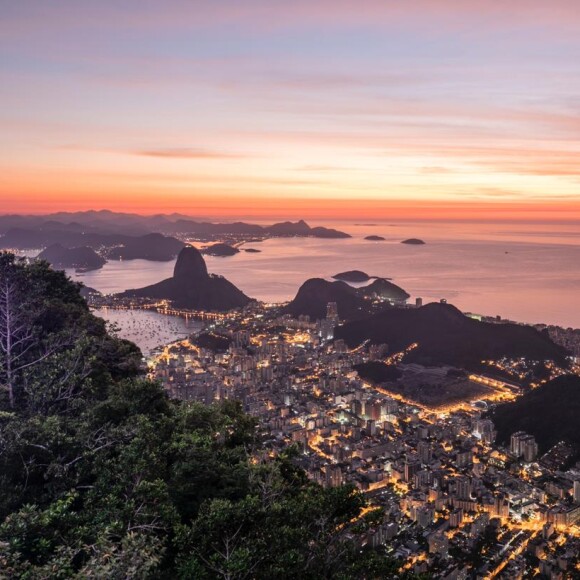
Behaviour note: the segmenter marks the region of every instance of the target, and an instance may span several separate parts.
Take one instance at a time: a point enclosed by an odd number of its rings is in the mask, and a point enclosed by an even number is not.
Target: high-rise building
[[[523,454],[523,442],[529,435],[523,431],[519,431],[512,434],[510,440],[510,451],[514,456],[519,457]]]
[[[449,526],[452,528],[456,528],[460,527],[463,521],[463,513],[464,515],[463,509],[459,508],[455,508],[451,513],[449,519]]]
[[[574,502],[580,504],[580,480],[575,480],[574,483],[573,492],[573,496]]]
[[[419,441],[417,448],[419,459],[422,465],[430,465],[432,458],[432,448],[430,443],[426,441]]]
[[[337,303],[335,302],[331,302],[327,303],[327,311],[326,318],[328,319],[332,319],[338,321],[338,310]]]
[[[404,481],[409,482],[413,481],[414,476],[419,470],[420,466],[417,461],[412,460],[410,461],[406,461],[404,467]]]
[[[456,479],[456,496],[460,499],[468,500],[471,499],[472,489],[472,483],[471,478],[467,477],[461,477]]]
[[[533,436],[528,436],[522,443],[522,451],[523,457],[525,462],[530,463],[536,460],[538,453],[538,444]]]
[[[495,440],[496,433],[494,425],[492,421],[488,419],[480,419],[475,422],[473,433],[476,437],[489,444]]]

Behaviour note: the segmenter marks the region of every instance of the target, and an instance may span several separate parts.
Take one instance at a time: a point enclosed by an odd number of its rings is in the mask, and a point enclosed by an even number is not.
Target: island
[[[203,248],[201,251],[202,254],[217,257],[229,257],[235,255],[241,251],[237,248],[225,243],[217,243],[210,246]]]
[[[224,277],[209,274],[202,254],[195,248],[190,245],[181,250],[177,259],[173,276],[158,283],[139,289],[132,289],[118,295],[121,298],[149,298],[170,300],[175,307],[198,310],[221,311],[226,311],[246,305],[252,300]]]
[[[366,236],[364,239],[368,241],[383,241],[387,240],[384,237],[376,235],[368,235],[370,236]]]
[[[420,239],[416,238],[411,238],[401,241],[402,244],[413,245],[425,245],[426,242]]]
[[[260,253],[263,251],[258,249],[252,248],[245,248],[244,251],[250,253]]]
[[[358,270],[351,270],[335,274],[332,278],[336,280],[340,280],[346,282],[359,283],[368,281],[373,278],[376,278],[376,276],[370,276],[366,273],[362,271]]]
[[[54,268],[60,269],[73,268],[86,271],[95,270],[101,268],[107,261],[99,255],[91,248],[85,246],[81,247],[69,248],[62,246],[61,244],[55,243],[43,250],[36,258],[45,260],[51,264]]]

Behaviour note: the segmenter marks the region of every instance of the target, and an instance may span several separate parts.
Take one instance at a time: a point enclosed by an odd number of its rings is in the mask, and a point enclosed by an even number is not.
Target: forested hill
[[[0,529],[0,577],[13,578],[280,578],[372,578],[395,577],[390,561],[378,551],[361,551],[357,540],[368,527],[380,521],[382,514],[374,510],[357,520],[364,505],[363,497],[348,486],[325,490],[309,482],[292,461],[291,452],[264,461],[254,422],[232,402],[216,407],[182,404],[168,399],[159,385],[139,376],[139,353],[135,346],[108,334],[104,322],[91,314],[76,285],[44,263],[24,264],[9,254],[0,254]]]

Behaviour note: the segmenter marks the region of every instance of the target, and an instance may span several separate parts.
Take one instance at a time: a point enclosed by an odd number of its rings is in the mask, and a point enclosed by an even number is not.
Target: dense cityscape
[[[364,0],[121,0],[0,0],[0,580],[580,580],[580,0]]]
[[[157,349],[147,362],[149,376],[161,382],[172,398],[209,404],[226,399],[241,400],[244,410],[259,419],[259,431],[271,458],[291,446],[297,450],[297,461],[312,480],[326,487],[354,484],[382,514],[382,519],[364,538],[365,545],[386,545],[402,569],[439,578],[520,578],[538,575],[555,578],[580,572],[580,464],[569,464],[574,450],[563,441],[540,454],[535,437],[522,431],[513,432],[507,444],[500,445],[490,411],[497,403],[516,400],[524,391],[561,375],[578,372],[578,331],[549,327],[550,335],[573,352],[569,370],[547,361],[548,375],[524,388],[524,377],[539,361],[506,359],[482,361],[487,372],[476,374],[448,366],[429,367],[404,361],[417,343],[400,352],[392,352],[388,345],[365,342],[352,349],[333,334],[342,321],[336,303],[328,303],[326,317],[320,320],[280,314],[280,304],[252,303],[241,310],[222,314],[174,309],[166,302],[100,297],[93,298],[100,308],[150,308],[162,313],[189,316],[205,320],[201,333]],[[357,371],[375,364],[397,368],[403,378],[393,381],[364,380]],[[417,385],[417,393],[435,385],[438,395],[427,405],[402,394],[401,383]],[[419,301],[398,308],[418,308],[423,304]],[[477,317],[498,324],[507,321]]]

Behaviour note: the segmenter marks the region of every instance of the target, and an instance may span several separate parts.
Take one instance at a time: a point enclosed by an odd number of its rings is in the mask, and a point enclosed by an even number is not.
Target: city
[[[244,410],[259,420],[259,430],[271,458],[291,447],[297,451],[296,460],[311,480],[329,488],[350,483],[363,492],[380,515],[377,525],[366,536],[365,543],[374,546],[386,544],[403,569],[447,579],[527,577],[532,571],[555,578],[580,570],[580,464],[568,465],[572,450],[563,442],[540,456],[535,438],[523,432],[512,433],[508,446],[498,445],[493,421],[486,417],[490,406],[520,397],[526,368],[536,365],[537,361],[484,361],[491,371],[501,369],[514,379],[510,382],[487,375],[468,374],[466,382],[475,387],[471,399],[465,399],[465,380],[462,400],[431,406],[421,404],[382,385],[362,379],[356,371],[373,362],[402,369],[405,376],[418,376],[420,385],[434,378],[438,388],[456,380],[452,368],[405,364],[405,356],[418,345],[412,344],[403,352],[391,352],[388,345],[364,343],[350,350],[342,339],[334,340],[334,330],[341,322],[336,303],[327,304],[327,317],[313,323],[308,316],[279,315],[280,305],[253,303],[241,310],[220,315],[172,310],[168,304],[151,302],[147,306],[164,312],[204,318],[206,327],[198,334],[158,349],[147,363],[150,377],[160,381],[172,398],[209,404],[226,399],[241,400]],[[144,307],[144,302],[108,301],[118,308]],[[565,370],[553,365],[548,380],[578,369]],[[569,332],[552,329],[553,334],[570,343]],[[108,299],[99,296],[100,305]]]

